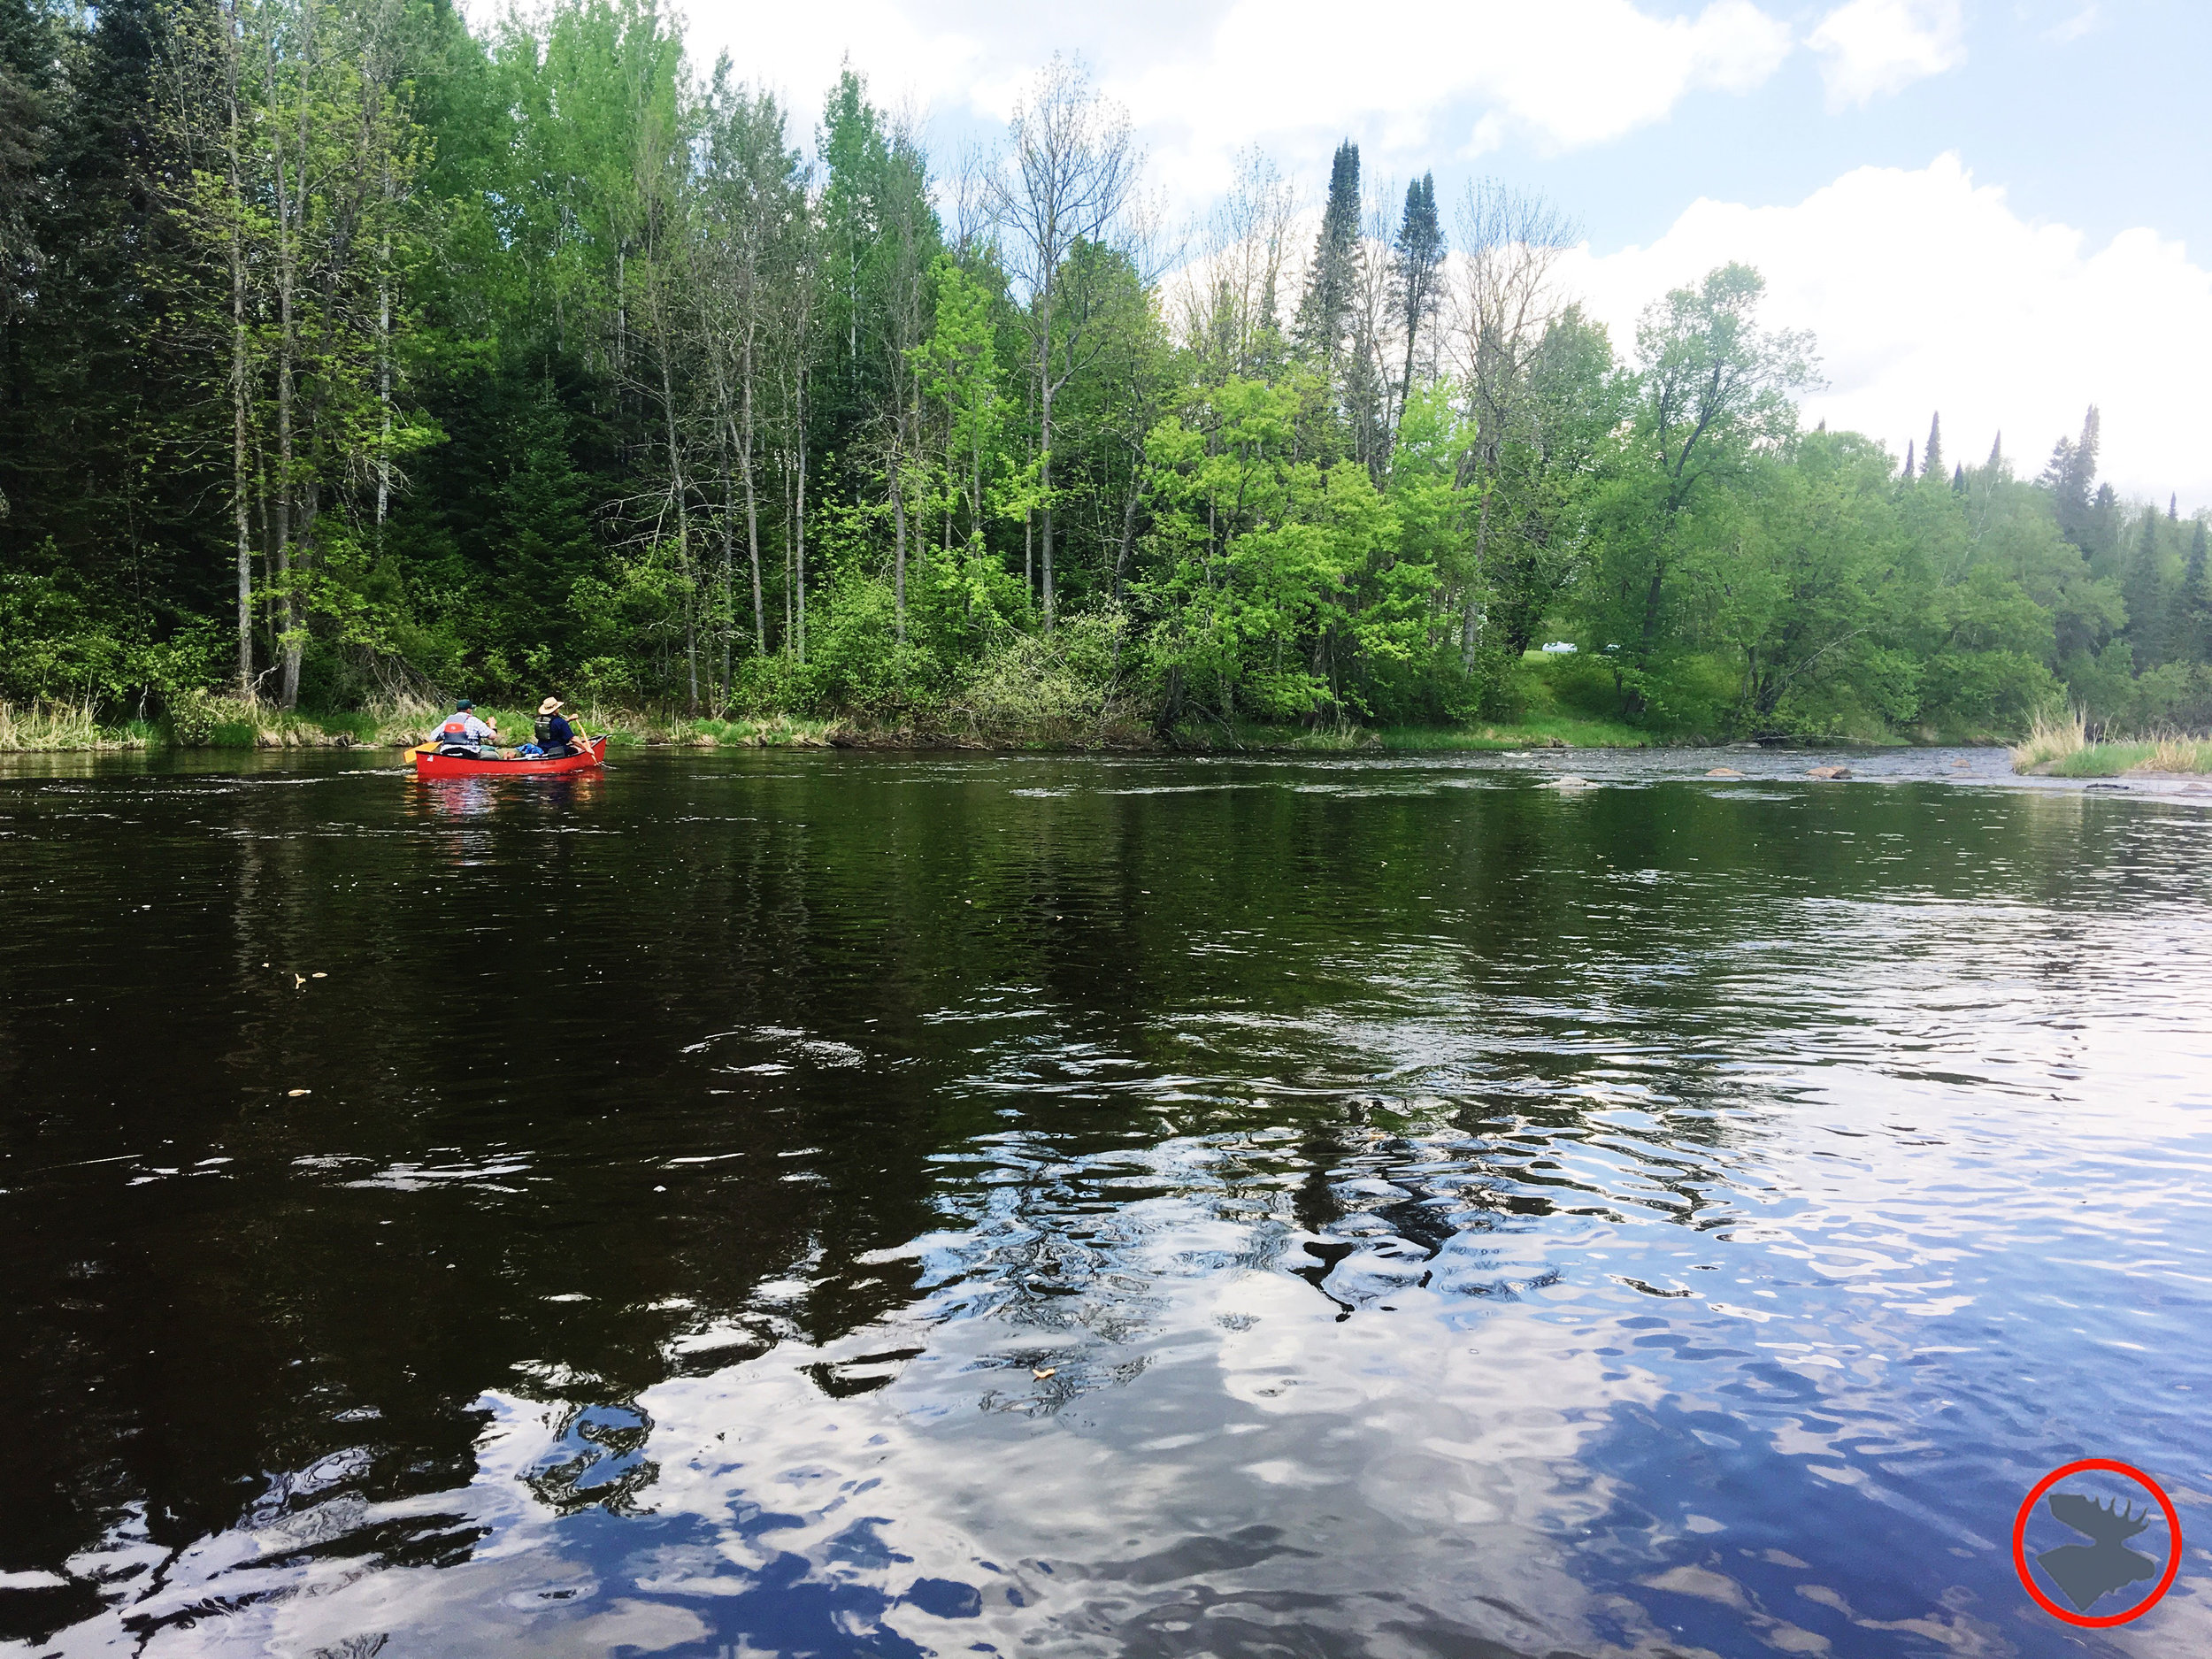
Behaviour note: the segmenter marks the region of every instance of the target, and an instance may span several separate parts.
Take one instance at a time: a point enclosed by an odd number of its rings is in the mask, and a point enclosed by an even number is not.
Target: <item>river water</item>
[[[2212,1653],[2212,813],[2179,792],[2015,787],[1991,752],[1857,757],[1850,782],[1807,780],[1811,757],[1729,752],[1746,780],[1706,780],[1700,755],[1199,759],[648,753],[595,778],[418,784],[382,756],[18,762],[0,775],[1,1652],[397,1655],[1952,1655]],[[2133,1624],[2079,1630],[2032,1602],[2012,1562],[2015,1510],[2047,1471],[2089,1456],[2141,1469],[2176,1504],[2133,1548],[2182,1564],[2171,1594]],[[2088,1475],[2065,1490],[2146,1502],[2124,1477]],[[2035,1509],[2032,1552],[2082,1540]]]

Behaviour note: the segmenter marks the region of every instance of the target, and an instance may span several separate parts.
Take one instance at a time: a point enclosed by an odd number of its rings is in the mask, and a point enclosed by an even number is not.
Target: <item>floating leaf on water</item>
[[[1040,1380],[1049,1379],[1056,1373],[1056,1366],[1033,1370],[1033,1377]]]
[[[296,1097],[307,1095],[312,1093],[311,1088],[299,1087],[288,1090],[288,1097]]]

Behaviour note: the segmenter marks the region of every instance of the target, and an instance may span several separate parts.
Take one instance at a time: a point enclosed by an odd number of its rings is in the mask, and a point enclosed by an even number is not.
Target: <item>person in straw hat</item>
[[[556,758],[575,754],[575,733],[571,724],[559,711],[564,705],[558,698],[549,695],[542,701],[537,711],[534,735],[536,745],[546,758]]]

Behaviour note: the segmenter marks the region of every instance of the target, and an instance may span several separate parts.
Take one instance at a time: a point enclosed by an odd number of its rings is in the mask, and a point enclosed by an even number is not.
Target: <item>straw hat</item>
[[[549,695],[541,704],[536,711],[539,716],[546,716],[551,714],[563,706],[561,700]]]

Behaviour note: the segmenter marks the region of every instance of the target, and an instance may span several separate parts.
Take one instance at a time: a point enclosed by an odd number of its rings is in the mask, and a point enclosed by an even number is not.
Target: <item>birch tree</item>
[[[1141,162],[1125,111],[1094,92],[1082,69],[1056,56],[1011,117],[1008,151],[987,179],[996,218],[1003,232],[1009,269],[1022,292],[1018,319],[1030,344],[1030,372],[1037,412],[1039,488],[1041,500],[1041,571],[1043,626],[1050,632],[1056,616],[1055,580],[1056,530],[1053,471],[1054,400],[1094,352],[1095,296],[1068,269],[1071,255],[1083,243],[1116,244],[1134,200]]]

